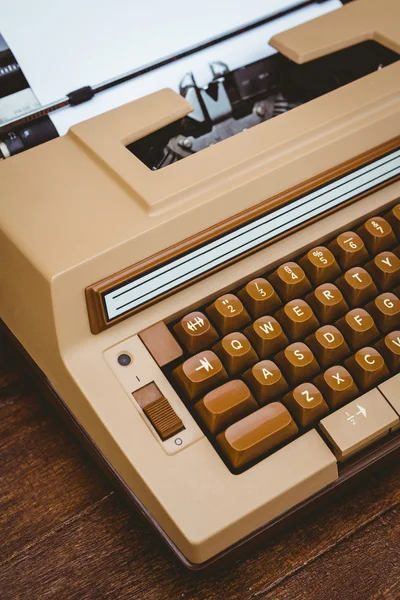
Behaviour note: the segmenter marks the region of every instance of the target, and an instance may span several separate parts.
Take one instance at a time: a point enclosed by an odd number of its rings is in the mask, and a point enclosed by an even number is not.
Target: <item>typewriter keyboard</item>
[[[242,471],[308,429],[316,427],[329,442],[340,461],[392,429],[394,412],[376,387],[400,369],[400,203],[383,216],[377,216],[321,245],[236,289],[217,298],[210,304],[188,314],[171,326],[171,331],[186,351],[183,361],[169,373],[170,380],[230,469],[235,472]],[[343,442],[343,424],[361,424],[350,429]]]

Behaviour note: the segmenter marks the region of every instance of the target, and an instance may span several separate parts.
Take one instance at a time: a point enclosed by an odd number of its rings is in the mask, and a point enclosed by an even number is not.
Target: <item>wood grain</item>
[[[393,464],[360,487],[279,537],[267,547],[219,573],[190,573],[175,562],[153,533],[126,505],[67,431],[60,420],[35,391],[29,380],[23,375],[5,342],[0,340],[0,519],[1,543],[0,566],[0,600],[93,600],[179,600],[213,600],[306,599],[347,600],[400,599],[400,465]]]

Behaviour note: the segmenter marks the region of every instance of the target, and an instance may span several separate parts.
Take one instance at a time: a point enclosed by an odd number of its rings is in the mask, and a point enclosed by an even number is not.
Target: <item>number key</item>
[[[333,254],[327,247],[320,246],[310,250],[299,262],[300,264],[311,281],[316,286],[325,283],[336,278],[340,273],[340,268]]]
[[[234,331],[240,329],[250,321],[250,317],[239,298],[232,294],[228,293],[220,297],[210,306],[206,310],[208,315],[218,328],[223,335],[225,335]]]
[[[395,245],[396,243],[396,238],[390,224],[383,217],[374,217],[367,220],[357,231],[357,232],[363,240],[369,251],[373,256]]]
[[[286,302],[302,296],[311,290],[311,285],[303,269],[297,264],[293,262],[287,262],[282,265],[275,271],[271,274],[270,279],[272,284],[276,289],[281,298]]]
[[[248,283],[243,289],[238,292],[238,296],[242,301],[245,307],[254,319],[263,315],[267,315],[274,311],[278,307],[282,304],[276,292],[270,283],[265,278],[256,278]]]
[[[340,265],[344,269],[348,269],[365,261],[368,257],[368,252],[363,241],[359,235],[354,232],[349,231],[339,234],[336,239],[328,245],[328,247],[336,257]]]

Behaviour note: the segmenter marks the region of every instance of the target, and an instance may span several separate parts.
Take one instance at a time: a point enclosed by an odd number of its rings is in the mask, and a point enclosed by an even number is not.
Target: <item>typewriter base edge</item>
[[[74,435],[129,503],[151,526],[163,540],[178,561],[193,572],[221,568],[235,560],[248,556],[248,552],[253,550],[289,527],[294,526],[301,520],[333,500],[374,472],[400,457],[400,429],[358,455],[343,466],[337,480],[252,533],[203,563],[193,563],[187,559],[124,481],[77,420],[41,370],[2,320],[0,318],[0,330],[10,341],[18,356],[22,361],[24,369],[33,380],[37,388],[62,418]]]

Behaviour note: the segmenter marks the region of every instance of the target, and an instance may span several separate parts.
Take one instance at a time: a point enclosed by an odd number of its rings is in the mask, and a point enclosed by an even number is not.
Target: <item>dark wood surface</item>
[[[134,600],[268,600],[347,600],[400,599],[400,464],[393,464],[335,503],[326,507],[257,552],[217,573],[192,574],[178,565],[152,532],[129,508],[66,428],[62,421],[39,394],[11,351],[9,344],[0,336],[0,600],[7,600],[119,599]]]

